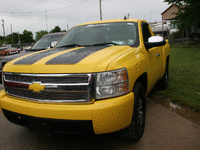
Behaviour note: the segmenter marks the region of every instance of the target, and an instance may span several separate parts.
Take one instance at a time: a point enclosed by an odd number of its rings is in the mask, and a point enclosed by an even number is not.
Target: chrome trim
[[[54,83],[44,83],[40,82],[40,84],[41,85],[50,86],[48,87],[53,86],[55,86],[55,84],[58,86],[76,86],[85,85],[86,86],[90,84],[88,83],[80,83],[68,84]],[[33,84],[33,82],[21,82],[15,81],[15,83],[28,84]],[[12,82],[12,80],[6,80],[4,77],[5,81],[10,82]],[[34,83],[39,83],[39,82],[35,81]]]
[[[79,100],[73,101],[75,100],[43,100],[33,99],[29,99],[26,97],[20,96],[20,98],[22,98],[26,99],[26,101],[38,102],[43,103],[68,103],[66,104],[70,103],[72,104],[85,103],[93,103],[92,99],[91,101]],[[15,97],[19,97],[19,96],[12,94],[8,94]]]
[[[11,73],[3,72],[6,74],[10,75],[23,76],[38,77],[81,77],[79,76],[83,77],[83,75],[90,77],[88,79],[88,83],[89,83],[90,79],[91,81],[91,75],[93,74],[32,74],[16,73]],[[77,83],[73,84],[60,84],[58,83],[57,85],[89,85],[89,84],[81,83],[81,84],[80,83],[76,84]],[[32,82],[22,82],[14,81],[17,83],[21,83],[32,84]],[[50,83],[46,84],[42,83],[41,85],[52,85],[56,83]],[[9,81],[9,82],[13,80],[6,80],[4,76],[5,81]],[[38,81],[33,81],[36,82]],[[39,80],[38,82],[40,82]]]
[[[12,73],[8,72],[10,73],[6,72],[6,74],[14,75],[29,76],[45,77],[49,76],[47,77],[64,77],[68,76],[77,77],[81,76],[86,75],[90,76],[92,74],[35,74],[37,73],[32,74],[28,73],[30,74],[18,73]]]

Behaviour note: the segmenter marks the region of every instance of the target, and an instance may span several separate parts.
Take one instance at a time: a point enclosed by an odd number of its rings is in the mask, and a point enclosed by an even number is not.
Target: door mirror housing
[[[50,48],[53,48],[58,42],[59,41],[55,41],[51,42]]]
[[[160,42],[164,41],[164,38],[160,36],[152,36],[148,38],[148,42],[151,43]]]
[[[144,44],[147,50],[154,47],[160,46],[164,46],[166,43],[166,42],[163,37],[159,36],[151,36],[153,37],[149,37],[148,42],[144,42]]]

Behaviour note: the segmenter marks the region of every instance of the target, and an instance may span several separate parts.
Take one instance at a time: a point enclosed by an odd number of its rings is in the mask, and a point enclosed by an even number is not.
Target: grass
[[[158,90],[157,89],[156,94],[160,94],[167,98],[170,98],[171,101],[191,108],[195,110],[196,111],[200,112],[200,47],[194,48],[183,48],[171,47],[171,54],[169,76],[170,79],[168,88],[165,90]]]

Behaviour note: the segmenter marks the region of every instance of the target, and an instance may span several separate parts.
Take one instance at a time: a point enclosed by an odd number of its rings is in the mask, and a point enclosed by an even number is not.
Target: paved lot
[[[147,150],[153,150],[157,149],[162,150],[200,150],[200,125],[194,123],[186,119],[164,107],[159,104],[157,104],[150,100],[147,100],[147,111],[146,126],[144,134],[142,138],[139,142],[135,142],[118,138],[115,134],[96,135],[92,136],[69,135],[57,135],[52,137],[39,135],[32,133],[30,133],[28,129],[11,123],[5,119],[1,112],[0,115],[0,150],[25,150],[29,149],[34,150],[57,150],[61,149],[68,150],[76,149],[81,150],[81,149],[88,150],[116,150],[120,149]],[[0,89],[2,89],[1,85]]]

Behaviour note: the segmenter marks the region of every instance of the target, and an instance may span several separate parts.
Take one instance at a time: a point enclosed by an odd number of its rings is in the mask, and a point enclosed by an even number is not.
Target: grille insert
[[[78,103],[83,102],[90,103],[94,97],[94,87],[95,83],[94,77],[96,77],[92,74],[24,74],[8,73],[4,73],[4,86],[6,91],[9,95],[23,98],[36,101],[43,102],[63,102]],[[34,87],[29,89],[30,85],[33,86],[35,83]],[[36,89],[41,86],[46,88]]]

